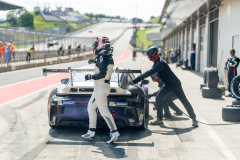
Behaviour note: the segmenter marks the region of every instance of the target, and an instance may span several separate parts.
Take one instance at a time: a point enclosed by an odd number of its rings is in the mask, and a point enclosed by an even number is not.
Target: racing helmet
[[[109,50],[110,48],[110,43],[109,38],[105,37],[98,37],[95,41],[92,46],[93,48],[93,52],[96,56],[97,55],[104,49]]]
[[[151,79],[155,82],[160,82],[160,79],[157,72],[155,74],[151,75]]]
[[[159,59],[158,48],[153,46],[153,47],[148,48],[146,52],[146,53],[148,56],[149,60],[153,61],[157,61],[158,57]]]

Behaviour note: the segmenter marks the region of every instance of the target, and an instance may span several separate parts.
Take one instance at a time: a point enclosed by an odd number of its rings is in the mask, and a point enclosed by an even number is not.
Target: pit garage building
[[[196,71],[203,73],[205,68],[206,67],[211,66],[218,67],[220,73],[219,74],[220,81],[224,82],[224,69],[225,63],[229,55],[229,49],[234,48],[236,52],[236,56],[240,57],[240,42],[239,38],[240,32],[240,0],[166,0],[161,14],[159,20],[163,25],[160,31],[160,38],[164,43],[164,47],[167,47],[169,49],[180,49],[181,53],[180,60],[189,59],[189,67],[190,65],[190,53],[192,48],[196,48]]]

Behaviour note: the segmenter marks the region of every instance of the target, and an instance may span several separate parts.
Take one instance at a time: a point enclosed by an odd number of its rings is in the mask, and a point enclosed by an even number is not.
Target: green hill
[[[89,26],[89,23],[85,22],[78,23],[74,23],[58,22],[46,22],[42,16],[39,12],[31,12],[31,13],[34,17],[33,23],[34,23],[33,25],[35,30],[42,30],[47,27],[55,27],[65,25],[69,25],[70,27],[70,32],[73,32],[79,30],[88,26]],[[1,25],[0,23],[0,27],[7,27],[10,25],[7,23],[2,23]],[[91,19],[88,16],[80,14],[77,10],[76,13],[88,19]]]
[[[83,14],[81,14],[77,11],[74,12],[78,14],[79,14],[79,15],[88,19],[89,19],[91,18]]]
[[[34,28],[37,30],[42,30],[46,27],[53,27],[64,24],[64,25],[77,26],[77,24],[75,23],[71,23],[55,22],[46,22],[42,16],[41,14],[37,13],[37,14],[34,12],[31,13],[34,15]]]
[[[149,22],[154,22],[158,23],[159,17],[157,17],[155,18],[148,21]]]
[[[137,39],[136,37],[137,43],[137,47],[143,47],[143,49],[146,49],[150,46],[152,46],[152,41],[148,41],[147,38],[146,30],[147,31],[152,30],[157,28],[161,29],[159,28],[163,25],[160,25],[160,27],[149,28],[141,30],[138,30],[137,33]]]

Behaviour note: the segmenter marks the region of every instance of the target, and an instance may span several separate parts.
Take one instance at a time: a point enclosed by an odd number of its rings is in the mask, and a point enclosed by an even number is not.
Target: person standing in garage
[[[237,68],[239,64],[240,59],[239,58],[235,56],[235,51],[236,50],[232,49],[228,52],[230,53],[230,57],[228,58],[226,64],[225,62],[225,67],[229,68],[228,69],[228,90],[229,94],[225,96],[228,97],[232,97],[232,95],[230,87],[232,79],[237,75]]]
[[[136,61],[136,52],[137,54],[136,48],[133,49],[133,53],[132,56],[133,54],[133,59],[131,60]]]
[[[191,69],[194,70],[195,70],[195,59],[196,55],[195,48],[192,48],[192,50],[190,54],[191,56],[190,61],[191,59]]]

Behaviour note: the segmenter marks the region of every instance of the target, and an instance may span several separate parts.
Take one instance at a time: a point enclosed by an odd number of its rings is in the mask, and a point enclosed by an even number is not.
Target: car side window
[[[129,83],[129,82],[133,81],[134,77],[135,78],[133,74],[131,73],[129,73],[128,76],[128,85]]]

